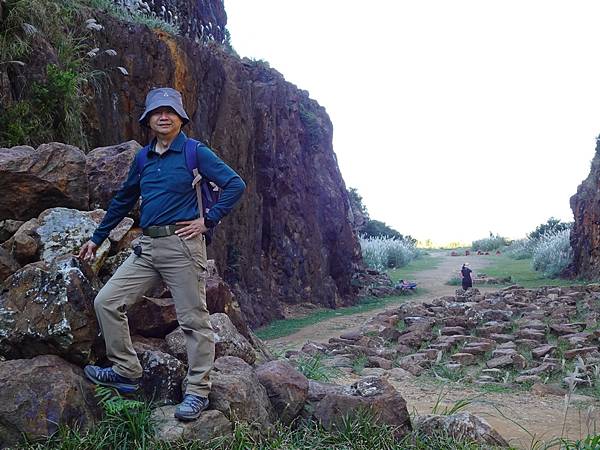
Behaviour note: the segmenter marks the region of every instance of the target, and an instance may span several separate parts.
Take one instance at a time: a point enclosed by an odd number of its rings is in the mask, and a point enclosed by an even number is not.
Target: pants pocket
[[[179,238],[181,242],[184,252],[198,271],[198,279],[206,277],[207,269],[207,260],[205,240],[204,235],[200,235],[191,239]]]

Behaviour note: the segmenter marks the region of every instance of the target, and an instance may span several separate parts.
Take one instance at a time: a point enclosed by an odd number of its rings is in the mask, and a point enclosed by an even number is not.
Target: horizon
[[[401,233],[423,241],[430,239],[437,243],[466,242],[487,237],[490,232],[512,239],[522,238],[552,216],[567,222],[574,221],[568,201],[588,174],[600,128],[600,82],[600,61],[595,57],[600,43],[600,30],[594,22],[600,15],[600,5],[588,0],[573,4],[538,0],[524,3],[511,0],[498,5],[471,0],[450,4],[441,0],[424,3],[400,2],[373,2],[367,10],[358,1],[301,2],[224,0],[233,48],[243,57],[266,60],[290,82],[309,92],[328,112],[334,127],[333,146],[346,187],[357,188],[372,219],[380,220]]]

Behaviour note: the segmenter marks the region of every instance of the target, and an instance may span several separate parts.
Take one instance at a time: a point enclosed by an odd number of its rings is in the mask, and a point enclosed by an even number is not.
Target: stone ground
[[[573,395],[565,415],[565,400],[564,396],[548,395],[543,396],[530,392],[517,391],[513,393],[491,393],[457,383],[442,383],[426,377],[422,377],[402,382],[391,381],[404,396],[409,410],[422,414],[430,413],[441,391],[445,392],[442,405],[451,405],[460,399],[475,398],[465,409],[484,418],[497,429],[499,433],[513,445],[519,448],[530,449],[536,441],[546,441],[562,436],[572,439],[583,437],[600,427],[600,402],[594,398],[580,395]],[[484,256],[451,257],[448,252],[439,252],[432,255],[442,258],[437,268],[417,273],[415,281],[427,291],[426,295],[409,301],[418,302],[427,301],[437,297],[454,294],[456,287],[445,284],[460,268],[463,262],[468,261],[475,273],[485,271],[485,267],[494,263],[494,255]],[[327,342],[330,338],[359,329],[368,319],[385,310],[397,307],[393,305],[385,308],[354,315],[336,317],[305,328],[289,336],[268,341],[269,347],[276,349],[298,349],[308,340],[315,342]],[[347,382],[360,377],[351,374],[338,381]],[[477,286],[482,292],[499,290],[498,288]]]

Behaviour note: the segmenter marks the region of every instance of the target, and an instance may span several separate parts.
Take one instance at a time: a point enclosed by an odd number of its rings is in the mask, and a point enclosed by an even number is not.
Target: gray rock
[[[256,360],[256,353],[253,347],[243,335],[239,333],[227,314],[221,313],[210,314],[210,320],[215,336],[215,346],[216,358],[224,356],[234,356],[242,359],[252,366]]]
[[[203,412],[198,419],[188,422],[183,422],[175,418],[174,414],[176,406],[163,406],[152,411],[152,419],[155,424],[155,435],[157,440],[161,442],[190,441],[195,441],[206,442],[217,437],[231,435],[233,430],[231,422],[226,418],[224,414],[216,410],[208,410]]]
[[[438,434],[442,433],[458,440],[466,440],[473,441],[477,443],[505,447],[509,446],[505,439],[484,420],[469,413],[460,413],[452,415],[433,415],[417,416],[414,421],[414,427],[425,434]]]
[[[0,354],[9,359],[28,358],[45,354],[57,354],[74,363],[83,364],[94,360],[93,350],[98,338],[98,326],[93,306],[93,301],[99,289],[99,282],[86,263],[82,265],[78,259],[72,256],[64,256],[56,259],[50,264],[39,262],[25,266],[6,280],[4,284],[5,290],[0,292]]]

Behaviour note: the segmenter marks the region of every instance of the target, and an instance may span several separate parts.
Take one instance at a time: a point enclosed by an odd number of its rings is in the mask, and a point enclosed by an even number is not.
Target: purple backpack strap
[[[185,156],[186,164],[190,173],[193,173],[193,169],[199,169],[196,149],[199,142],[195,140],[188,138],[185,145]]]

